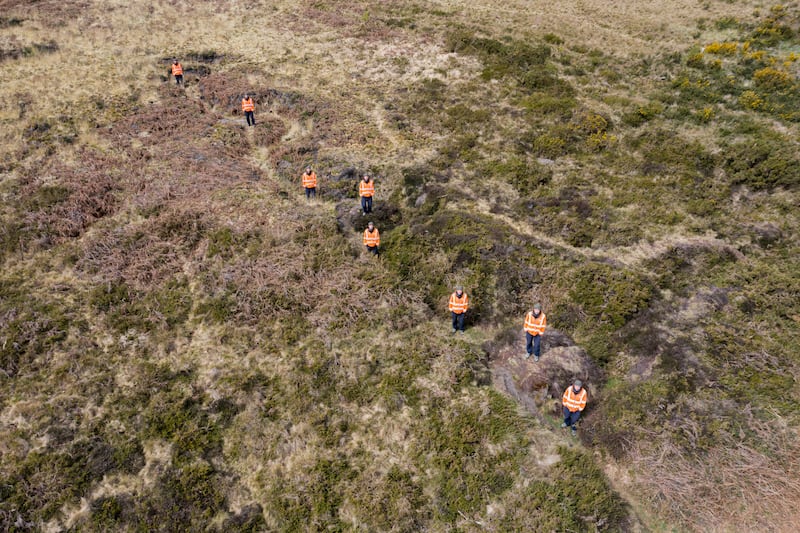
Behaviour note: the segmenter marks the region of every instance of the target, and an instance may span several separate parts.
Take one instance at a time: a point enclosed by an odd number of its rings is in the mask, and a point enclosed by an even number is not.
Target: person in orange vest
[[[540,357],[540,346],[541,338],[546,328],[546,316],[541,310],[541,303],[536,303],[533,308],[533,311],[529,311],[526,315],[524,323],[524,328],[526,335],[526,353],[524,357],[527,360],[533,353],[535,362],[538,362]]]
[[[448,307],[451,313],[453,333],[460,331],[463,335],[465,326],[464,327],[465,316],[469,306],[468,296],[464,292],[462,286],[456,286],[455,290],[451,295],[449,300]]]
[[[317,176],[315,172],[313,171],[311,166],[306,166],[305,172],[302,176],[302,185],[304,188],[307,200],[316,196]]]
[[[245,114],[248,126],[255,126],[255,122],[254,113],[255,106],[252,97],[247,94],[245,94],[241,102],[241,107],[244,114]]]
[[[183,70],[182,66],[177,59],[174,59],[173,63],[171,67],[171,72],[175,79],[177,85],[181,85],[183,81]]]
[[[369,221],[367,229],[366,228],[364,232],[363,237],[363,243],[366,247],[367,251],[377,256],[380,243],[380,234],[377,228],[375,228],[373,222]]]
[[[562,429],[570,425],[573,436],[577,434],[576,424],[580,418],[582,412],[585,408],[587,403],[587,391],[582,388],[582,382],[577,378],[573,384],[566,389],[562,397],[562,401],[564,421],[561,425]]]
[[[361,198],[362,216],[372,212],[373,198],[375,190],[374,189],[374,181],[369,176],[365,174],[361,182],[359,182],[359,194]]]

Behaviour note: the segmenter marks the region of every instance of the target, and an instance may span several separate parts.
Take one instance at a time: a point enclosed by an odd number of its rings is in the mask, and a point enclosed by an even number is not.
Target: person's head
[[[178,62],[177,58],[173,60],[173,64],[177,64]]]
[[[365,182],[370,180],[369,175],[365,174],[363,175],[363,179]]]
[[[244,97],[245,101],[246,100],[250,98],[249,94],[245,94]]]
[[[463,293],[463,287],[460,285],[459,285],[455,287],[456,294],[457,293],[460,297]]]
[[[369,222],[368,223],[368,228],[371,232],[374,228],[374,225],[372,221],[371,221]]]
[[[541,303],[538,303],[538,302],[534,304],[533,309],[533,313],[536,317],[537,316],[541,313],[541,307],[542,309]]]
[[[573,384],[573,389],[575,392],[579,392],[581,390],[582,386],[582,381],[578,379],[576,379]]]
[[[312,168],[311,166],[307,166],[305,170],[307,174],[310,174],[312,172]]]

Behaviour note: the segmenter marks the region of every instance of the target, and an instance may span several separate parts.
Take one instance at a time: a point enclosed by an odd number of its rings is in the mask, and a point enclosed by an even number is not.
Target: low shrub
[[[58,343],[66,338],[72,321],[69,312],[69,306],[58,300],[42,303],[34,299],[24,303],[17,300],[19,296],[15,289],[3,283],[0,287],[0,295],[4,299],[9,298],[0,309],[0,362],[0,368],[7,376],[14,376],[38,358],[45,357]]]
[[[249,139],[246,135],[243,127],[237,125],[217,124],[209,131],[209,137],[212,144],[220,148],[235,157],[241,157],[247,154],[251,148],[251,144]]]
[[[519,105],[528,111],[535,115],[553,115],[563,117],[568,117],[571,111],[577,106],[577,102],[573,97],[560,95],[550,94],[546,92],[534,92],[520,99]]]
[[[772,7],[768,15],[760,23],[751,34],[753,41],[763,46],[774,46],[782,42],[791,40],[795,35],[795,30],[792,28],[791,21],[787,19],[789,14],[785,6],[779,4]]]
[[[539,91],[547,89],[554,94],[570,96],[574,89],[566,82],[558,78],[555,72],[545,67],[553,52],[547,44],[532,45],[526,42],[510,39],[504,42],[488,38],[479,37],[469,30],[459,29],[446,36],[446,45],[449,51],[475,55],[481,58],[485,66],[481,76],[484,80],[502,79],[508,76],[513,77],[520,86],[530,91]]]
[[[541,38],[547,43],[556,45],[563,44],[564,42],[563,38],[562,38],[556,34],[552,33],[547,33]]]
[[[207,462],[197,461],[178,468],[171,467],[154,481],[153,485],[128,503],[120,503],[119,522],[131,528],[153,531],[157,530],[182,531],[205,529],[217,514],[226,510],[227,506],[225,491],[228,484],[222,475]],[[118,524],[114,529],[121,529]],[[129,509],[128,504],[134,508]]]
[[[445,127],[451,130],[455,133],[463,133],[473,128],[482,129],[491,116],[488,110],[473,109],[463,104],[458,104],[445,110],[446,117],[442,124]]]
[[[211,231],[208,235],[208,245],[206,251],[207,256],[210,258],[218,256],[227,259],[237,256],[245,256],[250,257],[258,255],[264,245],[262,232],[258,230],[239,232],[234,231],[231,227],[224,226]]]
[[[556,74],[545,69],[539,69],[526,72],[518,81],[520,85],[529,91],[536,92],[547,92],[564,97],[572,97],[575,93],[575,89],[567,81],[557,77]]]
[[[368,524],[376,530],[385,530],[414,531],[424,529],[424,524],[430,520],[430,502],[421,485],[415,472],[393,464],[385,473],[365,472],[353,485],[358,488],[353,497],[356,504],[355,511],[359,516],[361,523]]]
[[[420,468],[434,468],[435,493],[433,497],[434,517],[446,523],[456,522],[462,514],[470,514],[483,507],[493,497],[511,488],[512,480],[508,473],[520,458],[508,447],[493,447],[498,443],[518,442],[523,439],[513,401],[490,390],[487,409],[481,410],[472,405],[444,406],[431,410],[429,416],[420,421],[419,442],[414,445]]]
[[[685,170],[706,177],[710,177],[717,165],[717,157],[708,151],[704,145],[697,141],[687,141],[675,132],[659,129],[654,130],[644,131],[637,136],[628,139],[629,147],[639,150],[642,155],[643,160],[640,170],[646,174],[655,174]]]
[[[718,30],[722,31],[731,29],[735,29],[739,28],[740,24],[739,20],[732,16],[726,16],[719,19],[714,22],[714,27]]]
[[[172,278],[160,287],[147,292],[134,289],[122,281],[109,282],[96,286],[90,294],[89,301],[97,310],[105,314],[109,327],[121,334],[130,330],[150,330],[160,326],[166,329],[173,329],[187,320],[192,307],[193,301],[188,289],[188,281],[184,278]]]
[[[253,139],[256,146],[266,147],[274,145],[283,138],[287,131],[286,127],[283,122],[279,118],[265,117],[259,114],[258,119],[258,123],[254,129]]]
[[[613,489],[602,471],[598,468],[590,455],[576,448],[559,447],[558,452],[562,459],[551,468],[551,480],[533,480],[521,489],[511,504],[506,507],[504,514],[497,524],[499,531],[623,531],[628,529],[628,509],[624,501]]]
[[[800,185],[800,162],[792,140],[779,134],[763,132],[764,134],[754,137],[750,141],[733,144],[728,146],[723,164],[726,173],[733,184],[739,184],[758,189],[772,189],[778,187],[786,187],[793,188]]]
[[[747,91],[743,91],[738,100],[739,104],[744,108],[756,111],[765,109],[765,100],[754,91],[750,90],[745,90]]]
[[[570,298],[581,306],[584,313],[600,323],[618,328],[647,307],[655,295],[654,288],[648,280],[628,270],[619,270],[605,264],[589,262],[579,267],[574,274],[573,284],[569,291]]]
[[[21,26],[25,19],[14,16],[9,17],[3,16],[0,19],[0,28],[7,28],[12,27]]]
[[[788,72],[770,67],[766,67],[756,71],[752,77],[756,86],[765,91],[778,91],[790,88],[794,83],[793,78]]]
[[[658,102],[652,102],[642,106],[638,106],[635,110],[625,113],[622,118],[623,123],[635,127],[639,126],[651,120],[664,112],[664,106]]]
[[[736,54],[738,50],[739,46],[739,42],[714,42],[705,46],[703,50],[704,53],[718,55],[731,56]]]
[[[554,135],[550,133],[542,133],[532,138],[532,150],[534,154],[538,156],[552,159],[564,155],[567,151],[567,139],[561,136]]]
[[[9,483],[3,486],[3,505],[13,505],[15,509],[39,523],[49,520],[57,516],[64,504],[75,505],[93,483],[100,481],[106,475],[114,472],[122,466],[116,460],[114,447],[100,437],[96,436],[88,439],[77,438],[59,448],[52,448],[29,453],[22,464],[18,465],[16,475],[8,479]],[[106,513],[115,514],[113,504],[106,509]],[[139,460],[138,467],[143,466],[143,461]]]
[[[266,510],[276,521],[280,530],[300,530],[313,523],[325,528],[335,530],[343,530],[345,525],[339,512],[343,502],[347,487],[358,475],[344,455],[331,458],[320,457],[304,472],[302,477],[290,478],[284,475],[272,480],[268,488]]]
[[[515,187],[521,196],[528,196],[541,186],[549,183],[552,177],[553,173],[551,169],[543,165],[536,162],[531,162],[518,156],[515,156],[505,161],[488,161],[484,167],[484,172],[487,174],[507,182]]]

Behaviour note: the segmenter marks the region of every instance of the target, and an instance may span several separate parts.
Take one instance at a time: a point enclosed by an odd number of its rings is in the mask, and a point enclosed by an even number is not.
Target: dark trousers
[[[248,126],[254,126],[255,124],[254,112],[252,111],[245,111],[245,114]]]
[[[175,75],[176,86],[182,84],[183,80],[183,75]]]
[[[314,187],[306,187],[305,190],[305,194],[307,199],[314,197],[315,199],[316,193],[316,188]]]
[[[532,335],[526,331],[526,350],[529,355],[532,354],[538,358],[540,355],[540,347],[541,335]]]
[[[579,419],[581,415],[581,411],[570,412],[567,407],[563,407],[563,411],[564,421],[565,424],[574,428]]]
[[[379,252],[378,251],[378,246],[366,246],[367,251],[377,256]]]
[[[452,325],[453,329],[457,330],[464,331],[465,327],[464,325],[465,321],[465,314],[467,313],[462,313],[458,314],[454,312],[451,312],[452,318]]]
[[[362,196],[361,198],[361,202],[362,210],[364,213],[371,213],[372,211],[372,207],[373,203],[372,201],[372,197],[366,197]]]

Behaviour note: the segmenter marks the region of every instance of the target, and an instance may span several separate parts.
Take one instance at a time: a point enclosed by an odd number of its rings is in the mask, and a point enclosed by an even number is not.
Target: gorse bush
[[[471,31],[462,28],[451,33],[446,37],[446,48],[453,52],[476,55],[481,58],[485,66],[481,76],[487,80],[509,76],[516,80],[521,86],[530,91],[549,89],[555,94],[570,95],[572,89],[567,83],[561,80],[546,68],[546,64],[552,53],[551,48],[545,44],[533,45],[522,41],[510,40],[503,42],[489,38],[479,37]]]
[[[688,67],[701,71],[706,76],[699,78],[695,75],[682,73],[672,84],[679,91],[682,100],[692,100],[698,108],[704,104],[719,104],[725,106],[738,101],[742,107],[768,114],[785,121],[796,122],[800,117],[796,111],[800,98],[800,92],[790,70],[795,58],[795,52],[787,53],[781,49],[782,43],[791,48],[796,36],[791,28],[790,18],[785,8],[779,6],[751,33],[747,33],[741,28],[743,42],[714,42],[705,46],[701,52],[689,51],[686,63]],[[714,56],[718,59],[706,61],[706,55]]]
[[[658,102],[652,102],[642,106],[638,106],[635,110],[627,112],[623,116],[622,120],[625,124],[636,127],[641,125],[651,120],[664,112],[664,106]]]
[[[765,134],[749,142],[738,143],[730,146],[723,165],[732,183],[746,185],[755,189],[770,189],[776,187],[797,187],[800,183],[800,161],[790,139],[776,134]]]
[[[490,62],[493,68],[497,68],[500,72],[504,72],[511,68],[515,68],[523,71],[537,65],[543,65],[551,54],[551,50],[546,44],[535,47],[523,42],[503,42],[489,38],[478,37],[474,33],[467,30],[458,30],[449,34],[446,39],[446,46],[451,52],[469,53],[479,55]]]
[[[791,26],[791,20],[788,12],[785,6],[779,4],[772,7],[768,16],[765,17],[752,33],[754,40],[764,46],[773,46],[783,41],[791,40],[795,36],[795,32]]]
[[[793,85],[793,80],[791,76],[788,72],[769,67],[768,67],[755,71],[753,78],[756,85],[763,90],[772,91],[787,89]]]
[[[739,47],[739,43],[735,42],[726,42],[722,43],[716,42],[706,45],[703,49],[704,53],[719,55],[726,55],[728,56],[736,54]]]
[[[645,309],[654,295],[654,290],[649,281],[638,276],[631,272],[616,270],[605,264],[589,263],[577,271],[577,277],[570,293],[572,300],[579,304],[583,310],[588,316],[617,328],[624,324],[639,312]]]
[[[764,99],[760,96],[756,92],[751,90],[746,90],[748,91],[743,91],[739,99],[739,104],[748,109],[757,111],[764,108],[765,103]]]

